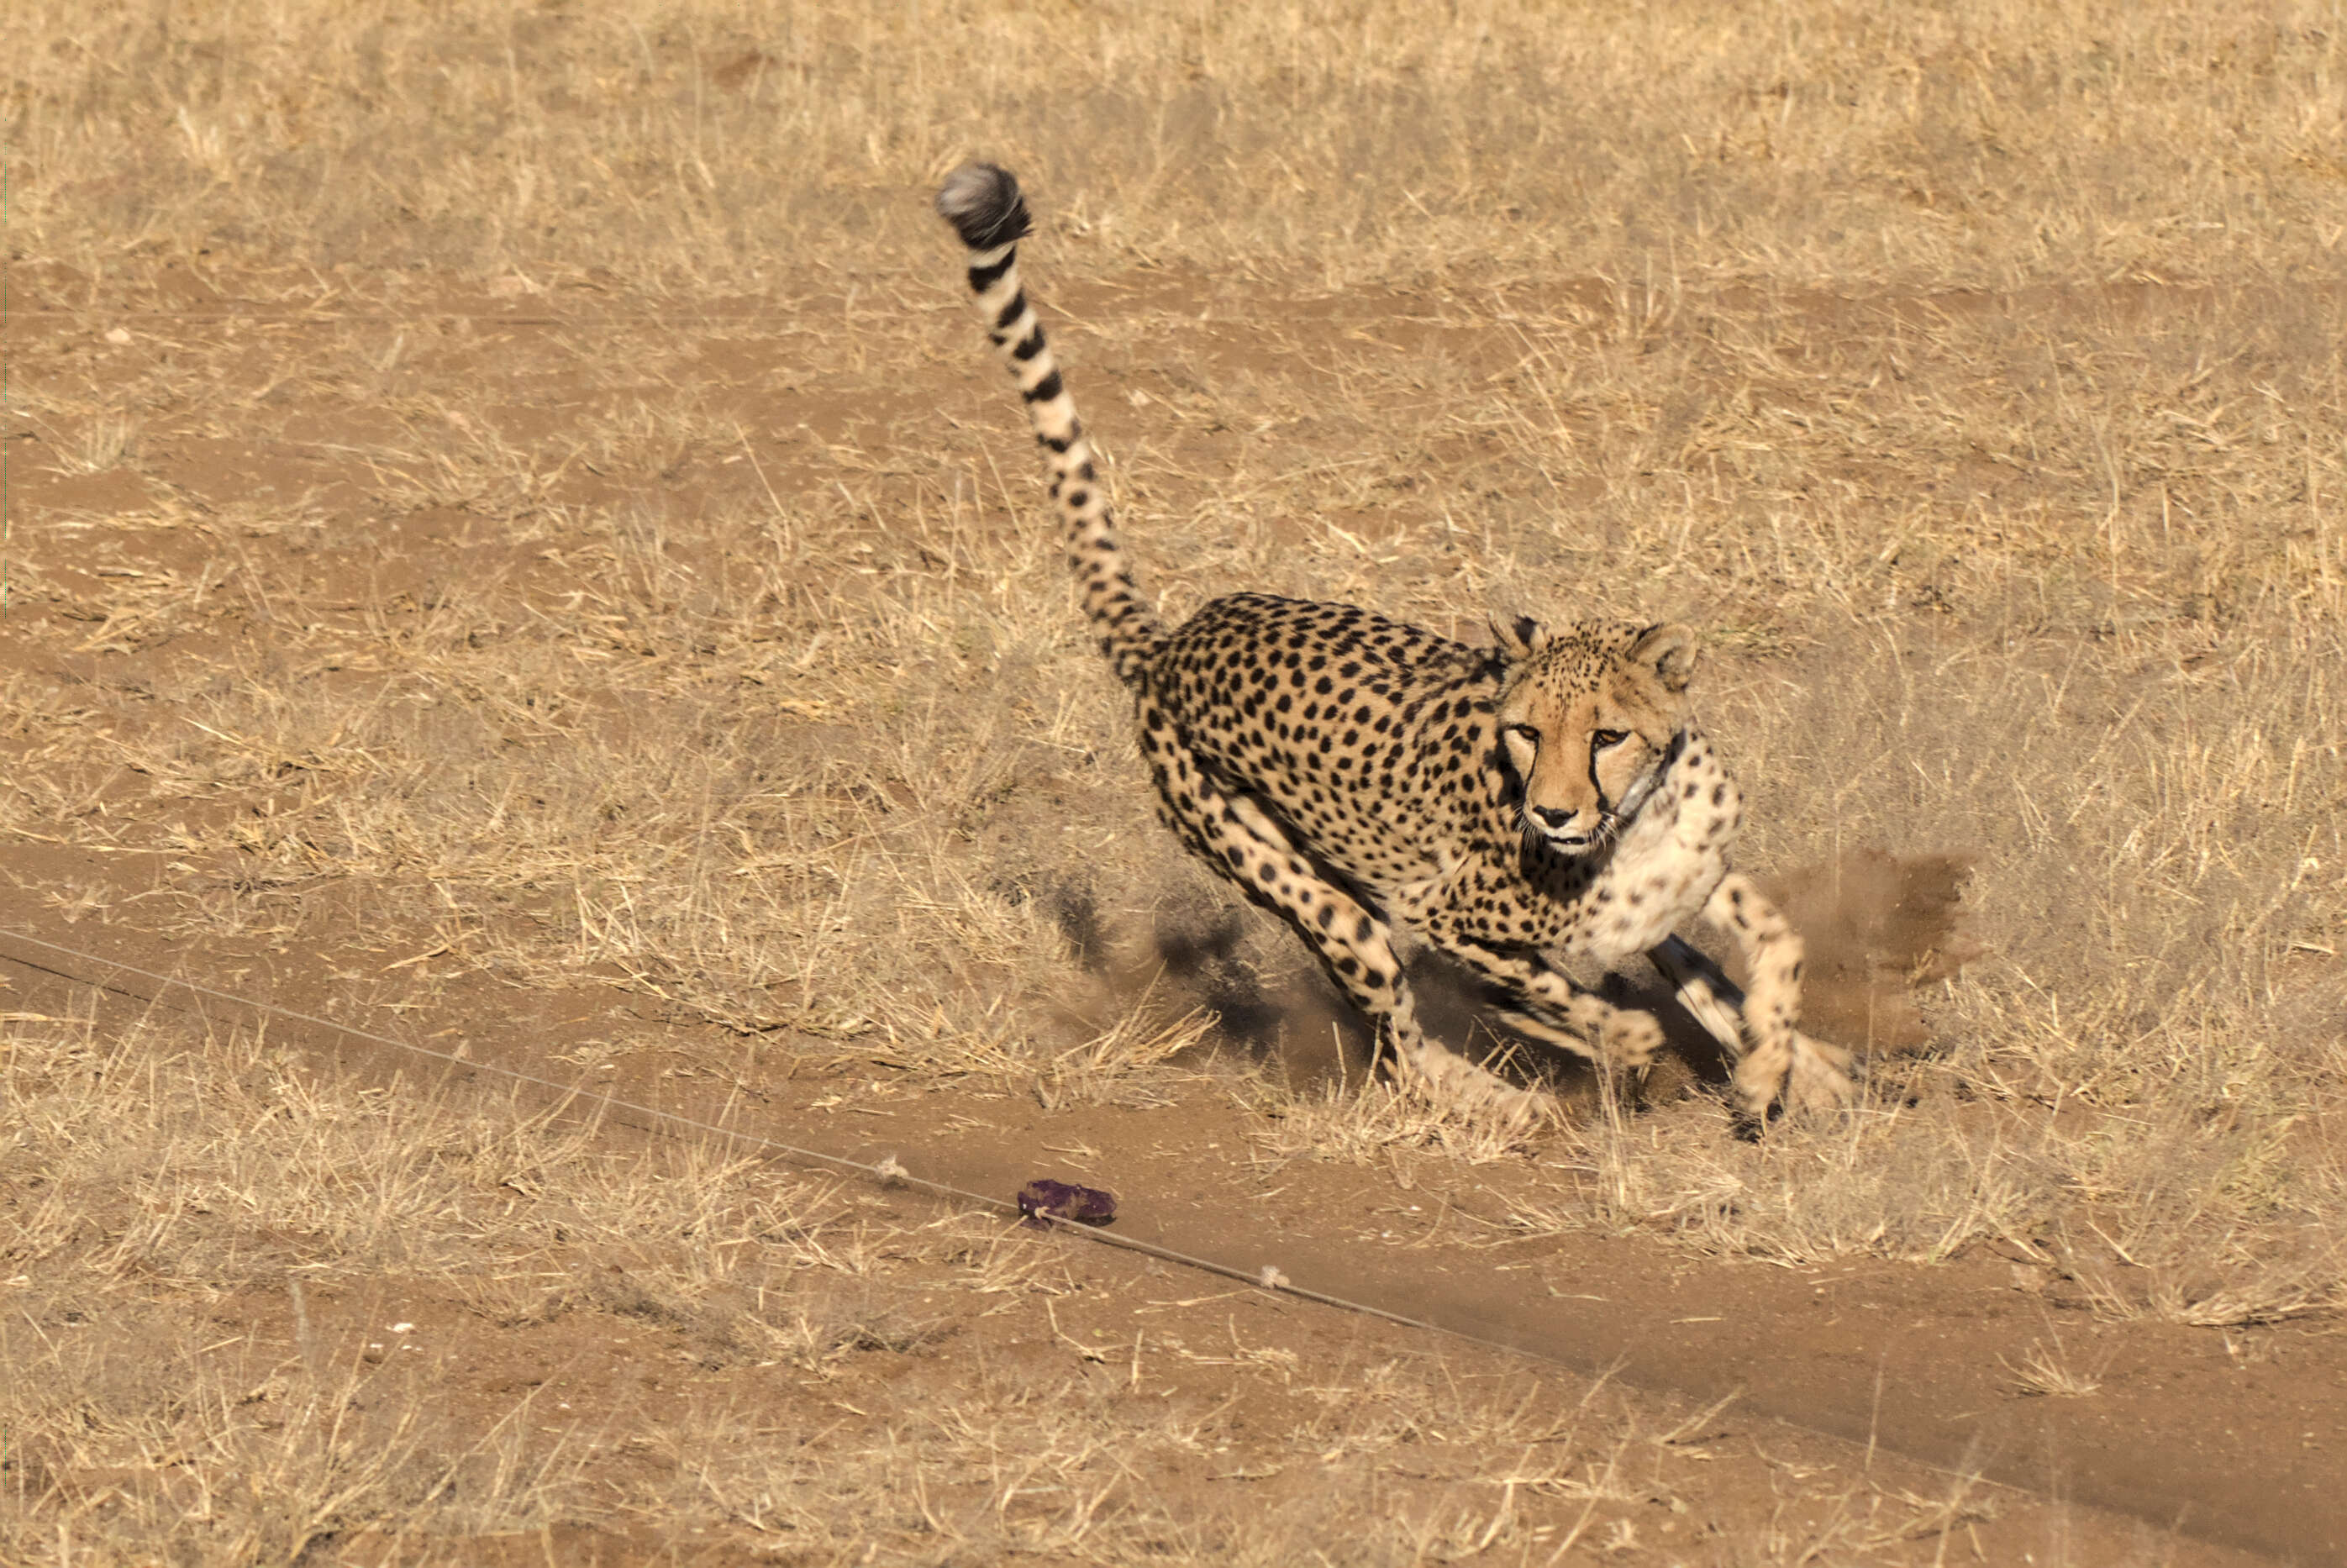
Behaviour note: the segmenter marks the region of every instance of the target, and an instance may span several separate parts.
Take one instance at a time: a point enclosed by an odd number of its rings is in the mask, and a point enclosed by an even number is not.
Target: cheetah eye
[[[1614,730],[1601,730],[1594,733],[1592,739],[1594,750],[1605,750],[1619,744],[1627,738],[1626,733]]]
[[[1507,725],[1507,734],[1536,748],[1541,737],[1537,729],[1528,724]]]

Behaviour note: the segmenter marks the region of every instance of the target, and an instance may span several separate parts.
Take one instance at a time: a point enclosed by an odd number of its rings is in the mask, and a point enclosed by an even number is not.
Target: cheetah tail
[[[1051,492],[1060,508],[1084,611],[1116,673],[1127,685],[1136,683],[1164,632],[1151,605],[1142,597],[1123,562],[1121,545],[1096,472],[1092,450],[1017,271],[1017,241],[1030,232],[1029,212],[1016,180],[1008,171],[989,164],[969,162],[948,176],[935,204],[969,249],[968,278],[993,342],[1020,388],[1051,469]]]

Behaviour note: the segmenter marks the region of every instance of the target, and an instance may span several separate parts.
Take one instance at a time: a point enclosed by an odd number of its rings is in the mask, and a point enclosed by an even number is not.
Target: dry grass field
[[[2347,1270],[2347,20],[2324,5],[1294,4],[1214,7],[905,0],[892,5],[15,3],[0,15],[0,174],[6,185],[0,654],[0,1560],[15,1563],[792,1562],[2219,1563],[2230,1546],[2337,1561]],[[1753,804],[1741,862],[1785,888],[1818,949],[1817,1032],[1872,1052],[1859,1109],[1740,1143],[1699,1052],[1627,1095],[1566,1076],[1583,1119],[1512,1144],[1388,1095],[1294,941],[1187,862],[1154,822],[1122,698],[1077,620],[1017,402],[986,352],[928,193],[967,156],[1018,169],[1042,225],[1025,256],[1149,588],[1174,615],[1238,587],[1351,600],[1468,638],[1499,610],[1686,619],[1706,635],[1701,702]],[[1014,1187],[1042,1173],[1115,1186],[1129,1231],[1209,1251],[1579,1362],[1556,1368],[1267,1295],[619,1122],[286,1023],[63,981],[8,930],[794,1143]]]

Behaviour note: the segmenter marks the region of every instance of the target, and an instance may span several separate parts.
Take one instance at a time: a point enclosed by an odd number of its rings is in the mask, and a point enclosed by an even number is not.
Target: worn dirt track
[[[2090,1341],[2103,1387],[2091,1400],[2021,1396],[2010,1371],[2052,1318],[1995,1256],[1927,1271],[1881,1263],[1808,1269],[1699,1258],[1635,1235],[1504,1239],[1510,1173],[1470,1170],[1405,1206],[1382,1172],[1293,1166],[1274,1178],[1201,1151],[1242,1147],[1245,1127],[1211,1096],[1142,1112],[1097,1107],[1052,1112],[928,1091],[907,1138],[872,1139],[827,1107],[854,1062],[774,1084],[747,1110],[647,1083],[621,1087],[676,1116],[721,1122],[744,1135],[869,1164],[893,1155],[911,1174],[1000,1202],[1039,1173],[1105,1184],[1122,1195],[1115,1234],[1248,1274],[1273,1266],[1292,1285],[1585,1374],[1766,1419],[1955,1476],[1976,1475],[2075,1511],[2064,1526],[2071,1562],[2135,1562],[2122,1519],[2138,1522],[2171,1565],[2269,1561],[2314,1568],[2347,1553],[2347,1502],[2335,1482],[2347,1441],[2347,1337],[2286,1327],[2239,1337],[2155,1325],[2116,1326]],[[69,955],[78,951],[207,983],[182,953],[115,934],[61,928],[28,944],[0,929],[0,954],[23,1005],[67,1006],[102,991],[114,1009],[184,1009],[220,1021],[261,1021],[246,1009]],[[362,1077],[507,1090],[498,1068],[541,1077],[549,1068],[536,1050],[478,1049],[479,1073],[282,1016],[267,1021],[276,1036]],[[459,1000],[468,1040],[548,1042],[546,1020],[593,997],[497,1018],[501,998],[475,987]],[[299,1010],[328,1005],[313,967],[277,960],[255,989]],[[576,1107],[612,1129],[676,1136],[677,1126],[600,1108],[585,1085]],[[1375,1225],[1408,1207],[1409,1235]]]

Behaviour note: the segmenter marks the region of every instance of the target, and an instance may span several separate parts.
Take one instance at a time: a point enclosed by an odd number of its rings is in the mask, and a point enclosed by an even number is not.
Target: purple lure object
[[[1116,1213],[1116,1198],[1108,1191],[1048,1179],[1037,1179],[1026,1184],[1015,1199],[1028,1226],[1044,1230],[1052,1219],[1098,1225],[1112,1223]]]

